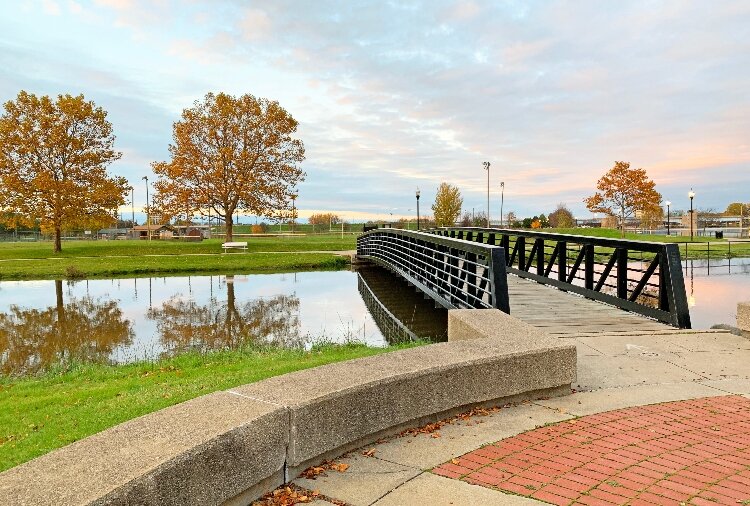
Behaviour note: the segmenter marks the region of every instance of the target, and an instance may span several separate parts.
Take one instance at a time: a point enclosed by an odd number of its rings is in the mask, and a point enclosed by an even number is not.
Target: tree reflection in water
[[[72,361],[107,362],[113,350],[119,346],[131,344],[133,337],[132,323],[124,318],[117,301],[96,299],[87,296],[64,303],[62,281],[55,282],[56,305],[45,309],[25,309],[16,305],[11,306],[8,313],[0,314],[0,370],[4,375],[32,373],[59,364],[67,364]]]
[[[173,296],[159,307],[149,309],[147,317],[156,321],[162,345],[173,354],[188,350],[203,351],[225,349],[237,349],[248,344],[271,344],[289,347],[300,346],[304,343],[300,333],[300,323],[298,315],[300,300],[296,295],[279,295],[269,298],[257,299],[237,304],[233,278],[228,275],[226,285],[227,297],[225,302],[212,297],[207,305],[199,305],[194,300]]]

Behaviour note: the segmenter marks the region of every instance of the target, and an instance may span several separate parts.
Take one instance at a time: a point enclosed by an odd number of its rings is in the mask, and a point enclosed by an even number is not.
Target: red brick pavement
[[[556,505],[677,505],[714,506],[719,505],[750,506],[750,399],[739,396],[722,396],[629,408],[592,415],[536,429],[478,449],[433,469],[435,474],[530,497]]]

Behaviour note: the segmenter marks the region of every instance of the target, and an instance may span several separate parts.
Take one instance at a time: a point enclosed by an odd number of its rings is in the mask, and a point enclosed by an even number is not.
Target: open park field
[[[330,235],[253,237],[240,239],[248,242],[248,250],[223,253],[220,239],[213,239],[200,242],[164,241],[69,241],[63,243],[63,252],[53,255],[50,242],[16,243],[0,243],[0,280],[114,277],[153,274],[209,272],[228,272],[239,273],[340,268],[347,264],[347,258],[324,252],[354,250],[356,242],[354,235]]]
[[[347,259],[332,253],[355,250],[357,237],[353,234],[326,233],[322,234],[275,235],[242,237],[235,239],[248,242],[248,251],[222,253],[221,239],[212,239],[194,243],[175,240],[131,241],[65,241],[61,253],[53,254],[50,242],[16,242],[0,243],[0,280],[117,277],[152,274],[229,272],[240,273],[340,268],[347,264]],[[626,239],[633,240],[678,243],[682,259],[692,259],[750,257],[750,241],[723,240],[695,237],[691,244],[683,237],[626,233]],[[618,230],[591,228],[544,229],[545,232],[615,238],[621,236]]]

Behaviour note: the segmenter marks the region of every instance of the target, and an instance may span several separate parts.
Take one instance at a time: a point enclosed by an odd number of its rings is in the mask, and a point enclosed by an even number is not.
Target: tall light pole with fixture
[[[490,162],[483,162],[483,166],[487,173],[487,228],[491,227],[490,226],[490,169]]]
[[[135,239],[135,233],[134,229],[135,225],[134,212],[134,187],[130,185],[131,197],[131,238]]]
[[[501,212],[500,223],[501,229],[503,226],[503,216],[504,192],[504,188],[505,184],[506,183],[502,182],[500,183],[501,189]]]
[[[416,195],[417,209],[417,229],[419,232],[420,228],[420,216],[419,207],[420,191],[418,187],[415,194]]]
[[[671,201],[666,201],[665,203],[667,207],[667,235],[669,236],[671,235],[670,230],[670,216],[671,218],[670,211]]]
[[[148,180],[148,176],[143,176],[142,179],[146,181],[147,206],[146,210],[147,212],[147,222],[146,220],[147,230],[148,240],[151,241],[151,232],[150,213],[149,190]]]
[[[690,192],[688,194],[690,201],[690,232],[691,242],[693,241],[694,229],[694,218],[693,201],[695,196],[695,192],[691,188]]]
[[[292,205],[292,217],[291,215],[292,221],[291,227],[292,229],[292,233],[294,233],[295,223],[295,203],[297,196],[298,195],[295,194],[291,195]]]

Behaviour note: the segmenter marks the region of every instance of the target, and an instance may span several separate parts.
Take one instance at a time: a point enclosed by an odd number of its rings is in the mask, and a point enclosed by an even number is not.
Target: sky
[[[49,95],[81,93],[109,112],[123,157],[109,167],[110,173],[125,176],[133,186],[136,211],[146,205],[145,175],[153,181],[150,162],[167,160],[173,122],[207,92],[246,93],[278,101],[299,123],[298,136],[306,146],[305,181],[299,186],[299,217],[330,210],[351,221],[416,216],[415,189],[421,189],[420,213],[429,214],[438,185],[443,181],[460,187],[467,211],[487,209],[487,175],[482,162],[490,162],[490,216],[500,217],[500,183],[504,181],[503,210],[522,217],[551,212],[559,202],[567,205],[579,219],[591,217],[581,200],[594,192],[596,181],[619,159],[645,169],[673,210],[689,208],[688,191],[694,188],[696,208],[723,210],[730,201],[750,202],[750,2],[744,1],[438,1],[333,1],[20,0],[0,2],[0,101],[13,100],[20,90]],[[130,203],[121,209],[129,217]]]

